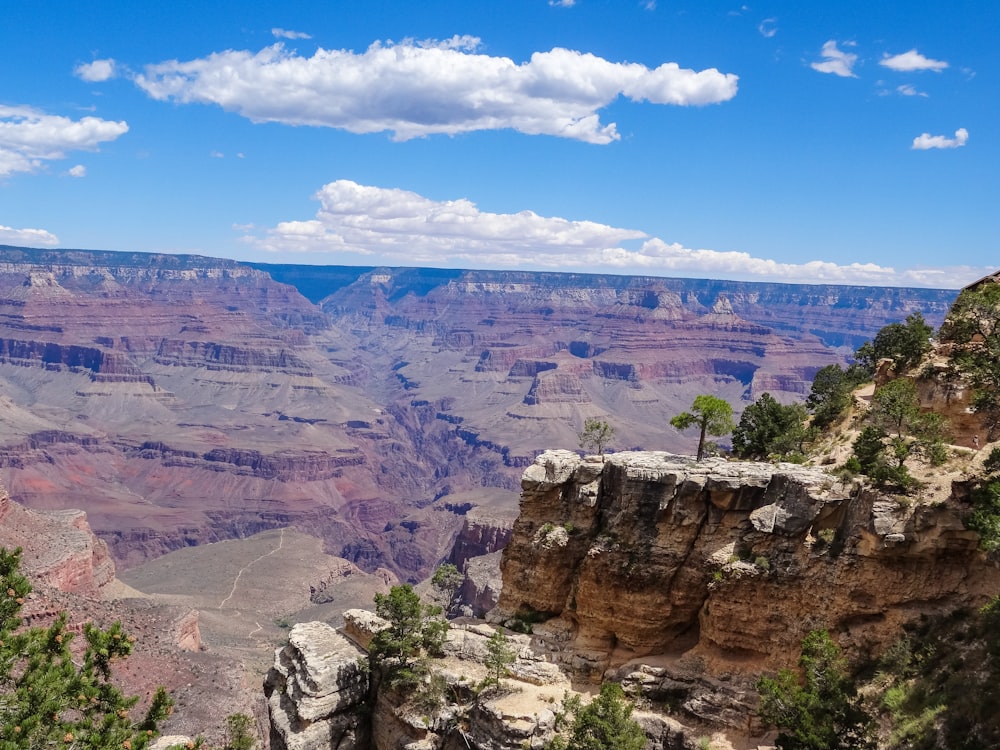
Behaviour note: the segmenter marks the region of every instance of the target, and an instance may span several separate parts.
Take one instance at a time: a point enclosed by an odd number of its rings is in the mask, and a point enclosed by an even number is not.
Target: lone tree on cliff
[[[21,549],[10,552],[0,546],[0,747],[13,749],[50,747],[86,750],[143,750],[157,734],[157,724],[169,714],[172,702],[162,687],[157,690],[144,717],[136,721],[131,712],[139,698],[124,695],[111,681],[111,663],[131,653],[132,641],[117,622],[105,631],[88,623],[83,626],[87,646],[80,655],[69,650],[73,634],[69,631],[65,612],[48,627],[22,628],[19,614],[23,603],[31,589],[29,582],[19,571]]]
[[[732,417],[733,412],[732,407],[727,401],[710,395],[700,395],[695,398],[690,412],[683,412],[675,416],[670,420],[670,424],[681,431],[693,426],[699,426],[699,439],[697,453],[697,460],[702,460],[704,453],[706,435],[721,436],[730,433],[735,427]]]
[[[603,460],[604,447],[613,436],[615,432],[614,427],[604,421],[599,420],[595,418],[588,418],[585,422],[583,431],[580,432],[578,436],[581,449],[595,448]]]
[[[493,687],[499,691],[504,677],[510,676],[510,666],[516,662],[517,654],[506,635],[501,629],[497,629],[487,641],[486,648],[487,652],[483,664],[487,667],[488,673],[482,684],[484,688]]]
[[[426,671],[424,654],[439,655],[448,629],[447,623],[441,618],[442,608],[437,606],[424,605],[410,584],[391,587],[389,594],[376,593],[374,599],[376,613],[387,621],[389,626],[375,634],[369,646],[369,653],[372,663],[377,666],[385,666],[390,684],[415,684]]]

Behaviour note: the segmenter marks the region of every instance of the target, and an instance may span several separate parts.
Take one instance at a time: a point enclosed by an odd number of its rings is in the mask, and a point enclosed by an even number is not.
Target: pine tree
[[[376,613],[387,621],[387,627],[375,634],[369,646],[369,655],[373,666],[384,667],[390,684],[414,684],[426,673],[424,654],[436,656],[440,654],[448,628],[447,624],[440,616],[442,612],[441,607],[422,604],[418,595],[408,583],[391,588],[388,594],[376,594],[374,598]]]
[[[69,647],[74,635],[68,628],[65,612],[48,627],[23,628],[19,613],[32,586],[20,572],[21,549],[10,552],[0,547],[0,750],[43,747],[100,750],[142,750],[157,734],[157,724],[170,713],[172,701],[161,687],[157,690],[144,716],[137,720],[132,716],[138,697],[124,695],[111,681],[111,665],[131,652],[133,641],[117,622],[105,630],[86,623],[84,633],[87,645],[78,664]]]
[[[735,426],[732,419],[732,406],[724,400],[710,395],[703,394],[694,398],[691,412],[684,412],[675,416],[670,420],[670,424],[679,430],[683,430],[696,425],[699,429],[699,439],[697,451],[697,461],[702,460],[705,451],[706,435],[719,436],[727,434],[733,430]]]
[[[503,631],[498,628],[489,638],[486,645],[487,652],[484,662],[489,674],[484,681],[483,687],[492,686],[499,689],[503,678],[510,674],[510,666],[516,662],[517,655]]]

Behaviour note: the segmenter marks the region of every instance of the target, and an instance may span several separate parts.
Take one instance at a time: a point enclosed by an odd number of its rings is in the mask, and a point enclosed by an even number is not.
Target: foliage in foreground
[[[893,487],[903,492],[911,490],[916,484],[907,467],[907,461],[913,458],[921,458],[933,465],[939,465],[946,460],[946,423],[939,414],[921,412],[915,384],[910,379],[900,378],[888,382],[875,391],[871,408],[866,418],[867,424],[853,444],[853,454],[845,468],[868,475],[879,487]]]
[[[801,676],[793,670],[782,670],[775,678],[762,677],[758,680],[757,689],[761,696],[759,714],[764,723],[781,729],[776,743],[784,750],[861,750],[875,747],[873,719],[865,710],[849,675],[839,648],[825,631],[812,631],[804,638],[800,660]]]
[[[504,677],[510,676],[510,666],[516,662],[517,654],[506,635],[499,627],[489,638],[486,645],[486,656],[484,660],[484,665],[487,669],[487,676],[482,683],[483,689],[493,688],[500,689]]]
[[[1000,550],[1000,448],[994,447],[984,462],[984,476],[971,493],[972,510],[964,519],[965,526],[979,534],[981,548],[990,553]]]
[[[810,393],[805,402],[806,407],[812,415],[812,425],[822,430],[828,427],[847,410],[851,403],[853,390],[871,378],[864,368],[854,365],[845,369],[835,363],[821,368],[814,377]]]
[[[157,726],[170,712],[172,701],[161,687],[157,690],[145,715],[139,720],[133,720],[132,710],[138,701],[138,696],[125,696],[111,681],[111,664],[131,653],[132,641],[117,622],[105,631],[88,623],[84,626],[85,648],[76,662],[70,647],[74,634],[68,630],[66,614],[62,614],[50,627],[22,628],[19,614],[23,603],[31,589],[29,582],[19,571],[21,553],[0,548],[0,750],[47,747],[101,750],[142,750],[157,734]]]
[[[375,634],[369,646],[369,654],[372,665],[383,668],[390,684],[414,685],[426,674],[426,655],[440,656],[448,625],[441,617],[442,607],[423,605],[410,583],[391,587],[389,594],[376,593],[374,600],[376,613],[388,622],[388,627]]]
[[[616,683],[604,683],[601,687],[599,696],[582,708],[578,697],[564,699],[564,719],[567,713],[574,715],[571,727],[559,734],[546,746],[546,750],[642,750],[646,743],[646,738],[639,724],[631,718],[633,706],[626,698],[621,686]]]
[[[927,324],[920,312],[915,312],[907,316],[904,323],[892,323],[883,327],[872,340],[862,345],[855,353],[855,360],[870,376],[874,375],[878,361],[887,358],[892,360],[895,371],[900,374],[914,367],[932,348],[930,338],[934,329]]]
[[[226,724],[226,740],[223,750],[252,750],[256,743],[253,735],[254,723],[252,717],[242,713],[227,715]]]
[[[969,750],[1000,746],[1000,597],[996,597],[977,613],[959,609],[947,615],[925,617],[907,627],[907,632],[883,657],[874,680],[874,695],[888,730],[882,744],[893,750]]]
[[[941,328],[941,339],[954,347],[951,362],[952,367],[970,381],[973,391],[973,408],[983,419],[988,430],[987,439],[993,441],[1000,433],[1000,283],[985,283],[979,287],[963,291],[958,297]]]

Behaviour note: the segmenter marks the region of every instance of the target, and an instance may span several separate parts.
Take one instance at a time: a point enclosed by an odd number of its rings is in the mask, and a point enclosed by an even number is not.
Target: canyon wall
[[[515,503],[520,473],[548,446],[573,447],[586,417],[609,419],[617,430],[613,448],[692,449],[692,437],[670,428],[669,419],[701,392],[718,393],[739,406],[767,389],[783,400],[801,399],[818,366],[843,361],[853,346],[885,324],[918,309],[936,323],[954,294],[943,291],[744,283],[536,273],[250,265],[204,257],[0,247],[0,476],[17,500],[39,510],[82,508],[119,565],[125,568],[177,548],[291,526],[323,538],[327,551],[370,571],[384,566],[405,580],[418,581],[448,555],[468,507]]]
[[[33,582],[65,592],[91,598],[100,598],[105,589],[115,581],[115,567],[105,543],[94,535],[83,512],[74,509],[44,512],[30,510],[11,500],[6,488],[0,485],[0,547],[10,550],[17,548],[22,550],[21,569]]]

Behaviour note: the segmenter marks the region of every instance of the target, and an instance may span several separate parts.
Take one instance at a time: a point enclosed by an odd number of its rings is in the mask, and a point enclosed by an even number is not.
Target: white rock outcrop
[[[321,622],[295,624],[290,632],[289,643],[275,652],[275,661],[264,682],[271,719],[271,749],[276,750],[360,750],[368,745],[359,710],[365,701],[368,691],[368,674],[361,664],[366,654],[330,626]]]

